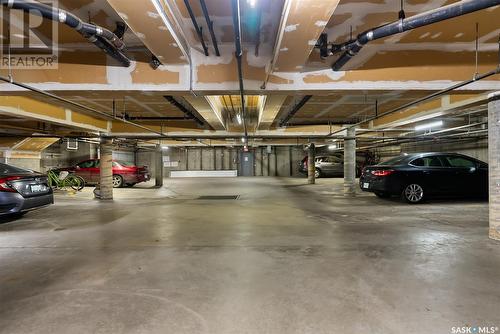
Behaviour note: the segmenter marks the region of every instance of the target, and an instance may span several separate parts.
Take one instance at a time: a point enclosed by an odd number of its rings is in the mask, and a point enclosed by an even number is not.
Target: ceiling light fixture
[[[248,4],[253,8],[255,8],[257,0],[247,0]]]
[[[243,137],[242,136],[241,140],[244,144],[245,142],[245,138]]]
[[[169,150],[169,147],[167,146],[162,146],[162,150]]]
[[[237,116],[236,114],[237,121],[239,125],[242,125],[242,121],[241,116],[239,113]]]
[[[419,125],[415,127],[415,131],[419,131],[431,129],[435,128],[439,128],[443,126],[443,121],[438,121],[434,122],[421,125]]]

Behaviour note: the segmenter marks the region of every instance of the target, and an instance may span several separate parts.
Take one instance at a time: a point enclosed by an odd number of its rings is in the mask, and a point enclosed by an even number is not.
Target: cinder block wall
[[[169,176],[171,171],[186,170],[192,171],[203,170],[238,170],[241,148],[211,147],[172,147],[162,152],[164,161],[168,160],[170,166],[164,166],[164,175]],[[269,154],[266,147],[251,148],[250,151],[254,153],[255,172],[255,176],[278,176],[282,177],[299,176],[300,174],[298,170],[299,163],[305,155],[302,147],[293,147],[285,146],[281,147],[273,147]],[[138,165],[147,165],[154,176],[155,170],[155,152],[151,150],[142,150],[136,151],[136,160]]]
[[[7,158],[6,161],[7,164],[15,166],[21,168],[36,171],[40,171],[42,170],[41,165],[41,159],[37,158]]]
[[[89,159],[97,158],[98,145],[79,141],[78,150],[67,150],[67,145],[63,142],[56,142],[43,151],[41,155],[41,171],[45,172],[51,169],[72,166],[82,161]]]

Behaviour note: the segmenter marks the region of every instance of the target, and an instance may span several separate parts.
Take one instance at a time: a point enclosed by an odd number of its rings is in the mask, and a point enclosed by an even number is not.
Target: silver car
[[[21,214],[25,212],[47,206],[54,203],[53,191],[48,185],[48,181],[46,176],[39,173],[0,163],[0,216],[11,214]]]
[[[339,176],[344,176],[344,157],[342,153],[336,153],[338,154],[333,154],[315,157],[315,177],[318,178],[322,177]],[[362,169],[366,162],[366,158],[362,155],[356,155],[356,175],[359,176]],[[307,174],[308,164],[308,158],[306,157],[299,163],[299,171],[303,174]]]

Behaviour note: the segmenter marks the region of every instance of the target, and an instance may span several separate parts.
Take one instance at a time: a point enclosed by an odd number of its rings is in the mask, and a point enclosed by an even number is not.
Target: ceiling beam
[[[108,121],[74,111],[70,109],[52,105],[48,103],[35,100],[28,97],[18,96],[0,96],[0,115],[5,115],[26,118],[72,128],[94,132],[107,132],[110,124]],[[0,123],[0,128],[2,127]]]
[[[379,129],[389,127],[394,128],[446,115],[466,109],[480,106],[487,103],[488,99],[488,94],[468,95],[454,94],[446,95],[438,99],[430,101],[420,105],[400,111],[401,112],[386,115],[370,122],[367,128]]]
[[[225,124],[223,120],[222,107],[215,103],[217,99],[213,97],[209,96],[206,97],[202,96],[196,96],[190,95],[184,97],[187,102],[194,108],[213,129],[218,130],[225,130]]]
[[[274,72],[300,72],[329,20],[333,14],[340,0],[290,0],[285,2],[285,6],[289,6],[284,13],[278,34],[278,42],[275,48],[275,60],[271,67]]]
[[[150,51],[158,58],[162,64],[188,64],[190,59],[189,48],[183,34],[181,27],[179,27],[171,10],[169,3],[158,0],[107,0],[109,3]]]

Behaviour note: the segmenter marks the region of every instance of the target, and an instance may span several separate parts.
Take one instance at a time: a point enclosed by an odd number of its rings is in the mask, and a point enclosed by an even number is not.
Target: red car
[[[121,161],[113,160],[113,164],[112,168],[113,174],[113,185],[116,189],[125,185],[132,186],[138,183],[150,180],[150,176],[147,167],[138,167],[131,163]],[[67,168],[60,169],[60,171],[64,171],[73,172],[84,179],[87,184],[95,184],[99,183],[100,173],[98,158],[93,160],[87,160],[79,163],[75,166]]]

